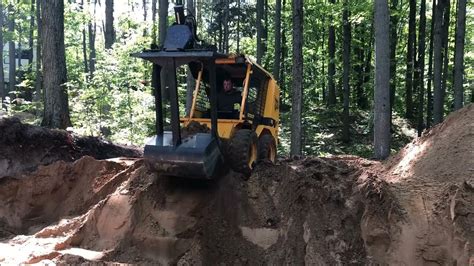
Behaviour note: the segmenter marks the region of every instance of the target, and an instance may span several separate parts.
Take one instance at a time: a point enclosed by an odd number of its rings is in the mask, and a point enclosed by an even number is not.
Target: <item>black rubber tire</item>
[[[231,140],[230,145],[228,152],[228,161],[230,162],[231,168],[235,171],[244,174],[244,179],[248,179],[250,176],[254,165],[257,161],[257,137],[255,133],[249,129],[239,129],[234,135]],[[252,144],[254,148],[254,158],[252,163]]]
[[[261,162],[265,161],[273,163],[275,163],[276,157],[276,145],[274,137],[270,134],[264,134],[259,138],[258,145],[258,162]]]

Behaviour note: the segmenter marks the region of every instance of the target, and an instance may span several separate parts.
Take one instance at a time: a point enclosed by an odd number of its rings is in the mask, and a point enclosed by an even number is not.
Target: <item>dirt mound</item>
[[[40,165],[47,165],[59,160],[70,161],[75,161],[83,156],[88,155],[98,159],[103,159],[123,156],[130,157],[137,157],[141,156],[141,151],[135,148],[118,146],[96,138],[90,137],[80,137],[61,130],[51,130],[40,127],[23,124],[16,118],[4,118],[0,120],[0,178],[7,176],[13,176],[26,171],[33,171]]]
[[[228,175],[215,182],[204,183],[165,177],[148,171],[141,161],[98,161],[88,156],[73,163],[59,162],[46,166],[41,166],[27,177],[3,179],[0,185],[0,224],[3,240],[0,244],[0,259],[7,263],[31,263],[50,260],[71,263],[99,260],[112,262],[209,265],[218,262],[228,264],[258,264],[269,262],[273,264],[294,263],[366,263],[366,256],[358,225],[363,212],[363,203],[354,188],[357,172],[343,162],[313,158],[293,161],[285,161],[276,166],[260,165],[249,183],[242,182],[239,176]]]
[[[372,244],[366,242],[370,255],[379,263],[415,265],[425,264],[456,265],[468,265],[469,261],[474,259],[474,192],[473,188],[474,180],[474,105],[471,104],[447,117],[445,121],[424,134],[421,138],[415,140],[394,156],[382,164],[375,163],[364,171],[366,176],[373,176],[379,182],[385,183],[386,191],[383,195],[391,194],[398,204],[394,209],[398,212],[397,219],[393,219],[393,213],[387,213],[392,216],[381,223],[375,221],[381,216],[365,216],[362,225],[369,225],[367,230],[370,234],[363,236],[378,239]]]

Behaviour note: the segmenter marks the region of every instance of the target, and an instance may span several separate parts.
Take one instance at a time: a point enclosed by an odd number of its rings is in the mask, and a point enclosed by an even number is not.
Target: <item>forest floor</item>
[[[404,147],[400,152],[382,163],[354,156],[310,157],[279,160],[276,165],[259,164],[248,181],[242,181],[238,175],[230,173],[212,182],[199,182],[166,177],[148,170],[136,150],[107,146],[110,153],[100,154],[103,146],[79,144],[79,138],[60,131],[52,131],[24,125],[10,119],[0,120],[0,222],[0,264],[36,263],[79,263],[95,261],[109,262],[192,265],[310,264],[315,265],[330,264],[474,265],[474,105],[472,104],[448,116],[445,121]],[[104,159],[119,156],[127,157]]]

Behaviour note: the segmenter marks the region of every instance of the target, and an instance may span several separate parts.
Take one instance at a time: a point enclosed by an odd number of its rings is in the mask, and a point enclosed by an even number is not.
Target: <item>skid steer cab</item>
[[[153,62],[152,83],[154,91],[156,110],[156,135],[147,142],[144,151],[145,160],[152,169],[174,176],[193,178],[212,179],[228,167],[248,178],[256,163],[263,160],[275,163],[277,150],[279,119],[279,88],[270,73],[244,55],[230,55],[218,53],[212,46],[200,44],[195,33],[196,28],[192,16],[185,16],[182,5],[175,5],[176,23],[169,27],[163,47],[144,51],[131,55]],[[180,103],[178,96],[177,67],[188,66],[195,81],[191,108],[187,114],[180,116]],[[162,90],[167,90],[169,97],[169,118],[171,131],[164,131]],[[182,135],[184,129],[197,124],[206,130],[192,134]],[[229,83],[233,87],[228,91]]]

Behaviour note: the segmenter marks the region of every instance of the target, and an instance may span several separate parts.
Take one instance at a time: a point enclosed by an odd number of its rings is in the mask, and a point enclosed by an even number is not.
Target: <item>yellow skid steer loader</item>
[[[179,2],[175,7],[176,23],[169,27],[163,46],[131,55],[153,62],[152,84],[154,88],[156,111],[156,135],[149,140],[144,149],[144,157],[150,167],[172,176],[209,179],[215,178],[220,169],[228,166],[248,177],[256,163],[261,160],[275,161],[277,151],[279,120],[279,88],[271,74],[247,57],[242,55],[230,55],[218,53],[214,47],[204,44],[197,38],[195,21],[192,15],[184,16],[184,6]],[[180,118],[176,69],[186,64],[189,68],[196,81],[191,109],[187,115]],[[218,109],[219,100],[221,100],[223,79],[230,79],[234,85],[234,90],[240,93],[241,100],[232,111]],[[169,90],[171,131],[164,131],[162,90]],[[196,133],[187,137],[182,137],[182,127],[186,127],[194,122],[209,127],[211,132]],[[163,70],[166,75],[160,75]],[[164,77],[163,83],[159,77]]]

